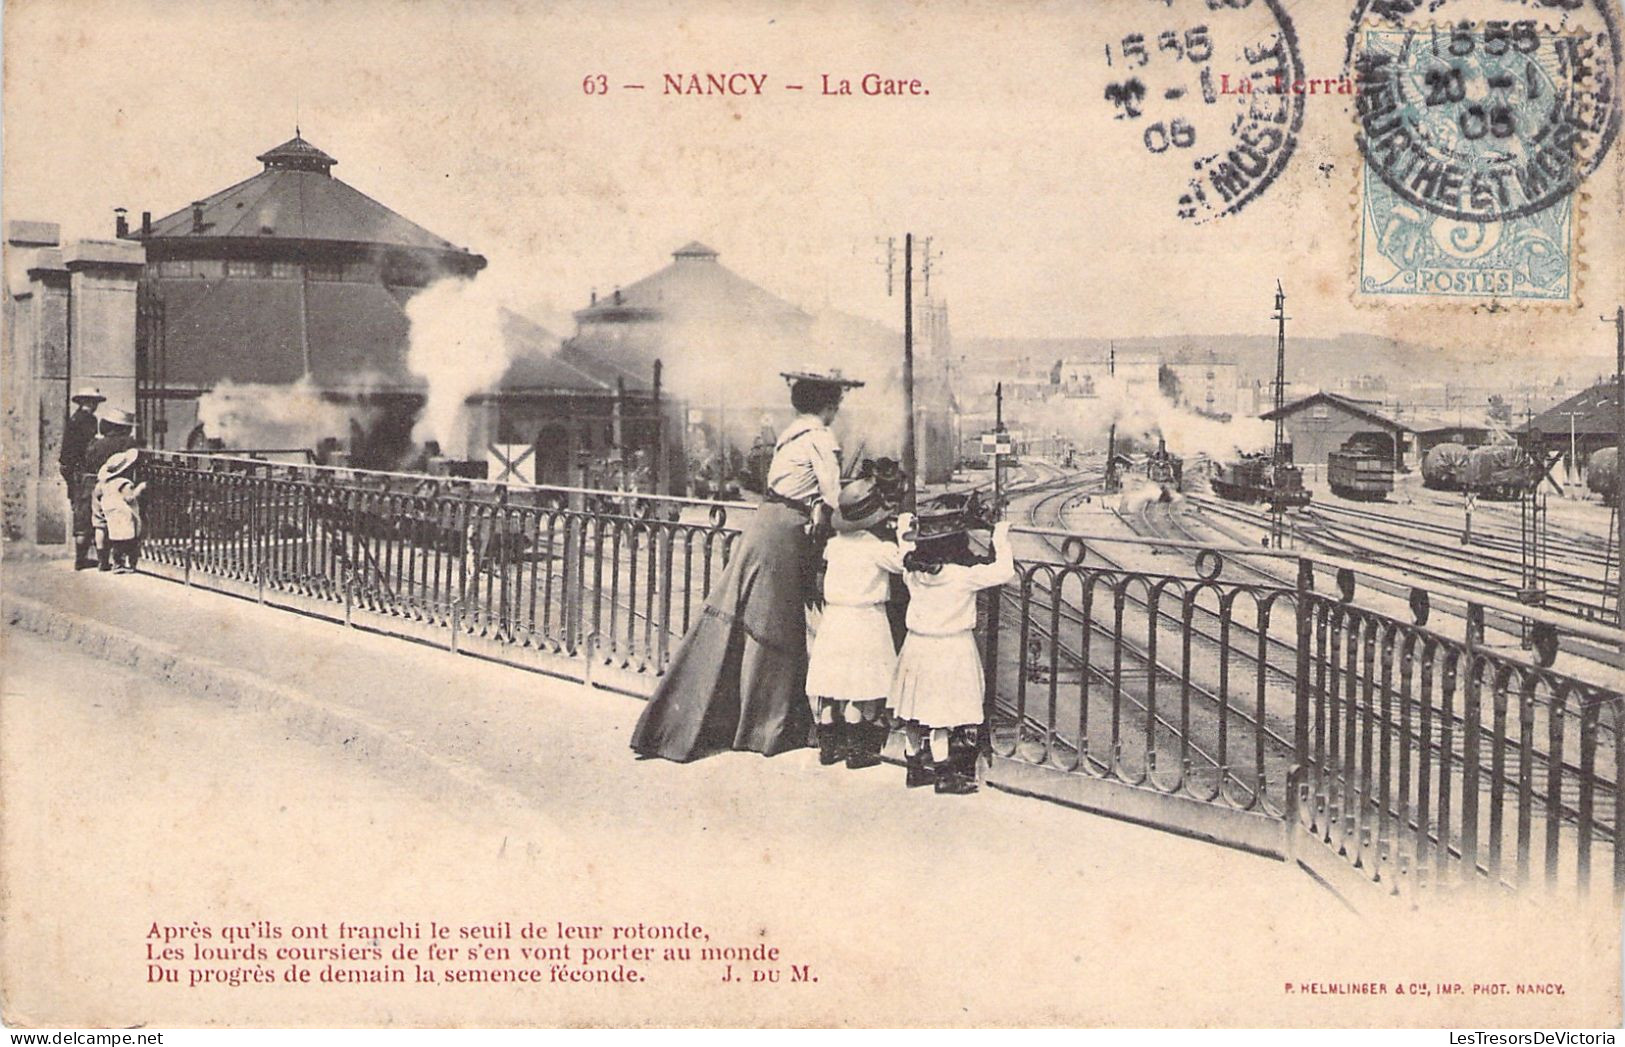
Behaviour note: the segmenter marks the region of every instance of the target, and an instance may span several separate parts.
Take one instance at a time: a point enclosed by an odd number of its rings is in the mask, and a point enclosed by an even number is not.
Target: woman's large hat
[[[70,399],[75,402],[86,401],[103,402],[106,398],[96,386],[87,384],[78,387]]]
[[[940,495],[927,505],[920,507],[910,528],[901,538],[906,541],[921,543],[965,533],[974,530],[991,530],[994,524],[992,506],[983,503],[978,492],[965,493],[951,492]]]
[[[836,530],[844,533],[865,530],[879,523],[890,514],[892,507],[874,480],[867,478],[859,478],[845,485],[840,493],[838,510],[833,521]]]
[[[823,371],[807,370],[780,373],[792,386],[802,382],[835,386],[844,389],[863,387],[865,382],[845,377],[837,368]]]
[[[135,426],[135,417],[130,411],[116,408],[106,410],[101,418],[102,424],[130,427]]]
[[[110,457],[103,465],[98,473],[98,480],[105,481],[111,479],[128,471],[138,462],[140,451],[132,448],[118,453]]]

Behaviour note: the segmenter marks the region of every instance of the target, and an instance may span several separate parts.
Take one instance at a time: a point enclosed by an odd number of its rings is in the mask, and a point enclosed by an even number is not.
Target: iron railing
[[[1188,571],[1138,571],[1089,552],[1107,539],[1030,529],[1027,541],[1053,540],[1056,553],[1018,558],[1016,582],[983,595],[978,633],[985,664],[990,781],[1273,852],[1305,838],[1369,879],[1394,888],[1468,883],[1583,891],[1602,881],[1625,889],[1625,852],[1616,846],[1622,703],[1617,673],[1585,652],[1614,634],[1537,609],[1432,584],[1424,591],[1384,568],[1284,553],[1135,538],[1128,543],[1196,554]],[[726,520],[744,507],[653,496],[382,474],[158,452],[145,458],[146,559],[167,575],[373,628],[508,658],[523,656],[548,671],[648,694],[721,571],[737,535]],[[1239,836],[1213,821],[1216,815],[1242,825]]]
[[[653,496],[444,479],[159,452],[143,457],[145,559],[187,582],[228,588],[380,630],[422,638],[441,637],[450,648],[480,643],[552,657],[547,669],[585,679],[595,663],[651,678],[663,672],[672,648],[696,616],[738,533],[726,526],[729,506]]]
[[[985,703],[996,773],[1001,761],[1121,787],[1086,804],[1135,816],[1124,794],[1147,794],[1215,811],[1282,821],[1321,841],[1362,875],[1395,889],[1476,883],[1586,891],[1598,882],[1625,892],[1625,850],[1614,846],[1620,811],[1617,769],[1625,755],[1618,670],[1571,653],[1565,671],[1554,670],[1563,631],[1578,649],[1606,634],[1591,624],[1568,625],[1549,613],[1459,593],[1463,613],[1430,627],[1430,605],[1459,595],[1411,587],[1406,603],[1374,589],[1369,607],[1355,598],[1362,566],[1251,550],[1200,550],[1191,574],[1140,573],[1110,561],[1090,565],[1080,536],[1069,535],[1060,560],[1018,561],[1018,581],[983,601],[980,633],[988,683]],[[1252,581],[1225,580],[1224,567],[1275,556],[1286,580],[1252,568]],[[1532,651],[1523,650],[1514,611],[1535,636]],[[1182,827],[1223,838],[1211,819]],[[1190,543],[1132,540],[1139,545],[1196,547]],[[1486,609],[1498,616],[1499,633],[1486,630]],[[1244,833],[1230,841],[1263,847]]]

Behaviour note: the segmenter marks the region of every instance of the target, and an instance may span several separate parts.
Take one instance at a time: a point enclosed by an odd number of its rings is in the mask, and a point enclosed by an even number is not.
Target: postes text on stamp
[[[1429,17],[1469,13],[1473,16],[1441,24],[1424,22],[1408,0],[1363,2],[1349,39],[1348,59],[1357,83],[1358,142],[1362,154],[1358,294],[1574,302],[1577,191],[1610,149],[1621,121],[1617,77],[1618,35],[1606,0],[1543,0],[1553,18],[1497,19],[1491,0],[1435,0],[1424,12]]]

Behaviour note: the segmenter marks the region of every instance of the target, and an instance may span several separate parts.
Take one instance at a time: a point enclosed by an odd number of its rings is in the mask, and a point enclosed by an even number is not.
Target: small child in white
[[[809,656],[806,692],[816,703],[817,731],[821,764],[828,766],[844,759],[849,770],[877,765],[889,731],[881,718],[897,659],[886,611],[890,575],[903,572],[903,552],[888,525],[891,509],[871,479],[859,479],[843,487],[833,524],[836,532],[825,545],[824,609]]]
[[[120,452],[108,459],[99,472],[93,497],[105,526],[107,545],[114,573],[133,573],[138,558],[141,523],[139,501],[146,488],[146,483],[136,484],[130,475],[139,458],[139,450],[131,449]]]
[[[920,533],[912,526],[904,526],[902,540],[918,542],[905,559],[905,579],[910,596],[907,618],[908,633],[890,690],[891,715],[905,722],[908,787],[934,784],[937,793],[975,793],[976,736],[983,721],[984,673],[973,632],[976,618],[976,594],[982,589],[998,587],[1016,578],[1008,522],[993,526],[993,561],[987,562],[970,551],[967,523],[957,520],[932,533]]]

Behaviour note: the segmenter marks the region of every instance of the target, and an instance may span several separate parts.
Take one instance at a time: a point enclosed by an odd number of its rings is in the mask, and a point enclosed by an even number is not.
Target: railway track
[[[1304,524],[1294,526],[1295,537],[1330,554],[1392,568],[1424,582],[1434,582],[1514,600],[1521,597],[1521,586],[1503,579],[1488,579],[1436,564],[1429,566],[1410,556],[1388,550],[1351,536],[1348,528],[1331,526],[1311,516]],[[1268,512],[1198,494],[1186,496],[1202,510],[1205,524],[1238,544],[1252,544],[1252,540],[1222,526],[1216,520],[1226,519],[1262,529],[1269,528]],[[1571,638],[1564,643],[1565,651],[1589,661],[1616,668],[1625,663],[1619,651],[1585,640]],[[1521,642],[1525,623],[1513,615],[1491,610],[1486,612],[1486,623]],[[1597,617],[1575,612],[1575,603],[1548,594],[1548,599],[1539,606],[1587,621],[1595,621]],[[1365,580],[1372,589],[1401,598],[1409,596],[1406,588],[1375,578]],[[1461,601],[1447,600],[1449,606],[1466,606]]]
[[[1368,707],[1359,711],[1379,737],[1408,736],[1415,752],[1426,749],[1439,764],[1459,766],[1466,762],[1467,724],[1462,714],[1437,712],[1425,737],[1417,727]],[[1214,709],[1227,708],[1232,716],[1252,729],[1261,743],[1267,741],[1266,764],[1275,765],[1274,755],[1291,756],[1290,719],[1262,724],[1245,709],[1229,704],[1225,697],[1205,687],[1192,690]],[[1203,542],[1169,505],[1149,501],[1123,520],[1134,533],[1186,541]],[[1509,788],[1508,773],[1497,769],[1498,754],[1517,741],[1494,733],[1488,717],[1481,727],[1479,775],[1484,796]],[[1561,822],[1578,823],[1585,771],[1566,759],[1559,759],[1560,787],[1555,813]],[[1055,522],[1065,529],[1067,509],[1093,490],[1052,490],[1027,510],[1033,525],[1048,526],[1040,514],[1054,505]],[[1189,724],[1175,725],[1160,716],[1157,725],[1190,744],[1191,750],[1211,760],[1213,755]],[[1284,587],[1293,583],[1264,568],[1232,556],[1225,562],[1255,575],[1265,584]],[[1240,630],[1250,641],[1230,650],[1257,665],[1259,660],[1248,649],[1257,644],[1257,630],[1232,619],[1231,630]],[[1527,756],[1543,782],[1554,764],[1546,751],[1531,747]],[[1296,666],[1296,644],[1271,636],[1265,639],[1269,648],[1290,656],[1285,663]],[[1615,781],[1594,773],[1590,786],[1596,793],[1617,797]],[[1091,546],[1086,552],[1112,571],[1126,571],[1124,565]],[[1612,842],[1613,824],[1594,820],[1594,837]],[[1065,601],[1062,617],[1072,624],[1081,623],[1082,611]],[[1209,648],[1217,647],[1220,641],[1204,628],[1191,630]],[[1352,683],[1359,694],[1370,690],[1362,674],[1354,673]],[[1355,703],[1339,698],[1331,711],[1339,717]],[[1171,666],[1157,664],[1156,669],[1176,681],[1181,677]],[[1146,704],[1125,690],[1124,694],[1142,714]],[[1147,662],[1145,647],[1134,644],[1130,653]],[[1063,553],[1062,545],[1047,535],[1045,541],[1056,553]],[[1295,683],[1295,669],[1274,674]],[[1090,622],[1096,635],[1105,627]],[[1132,600],[1146,614],[1145,602]],[[1116,639],[1114,631],[1104,629],[1104,635]],[[1264,659],[1270,670],[1275,668],[1273,660]],[[1577,716],[1572,710],[1564,710],[1564,716]],[[1036,587],[1048,598],[1047,587]],[[1163,610],[1160,617],[1175,618]]]

